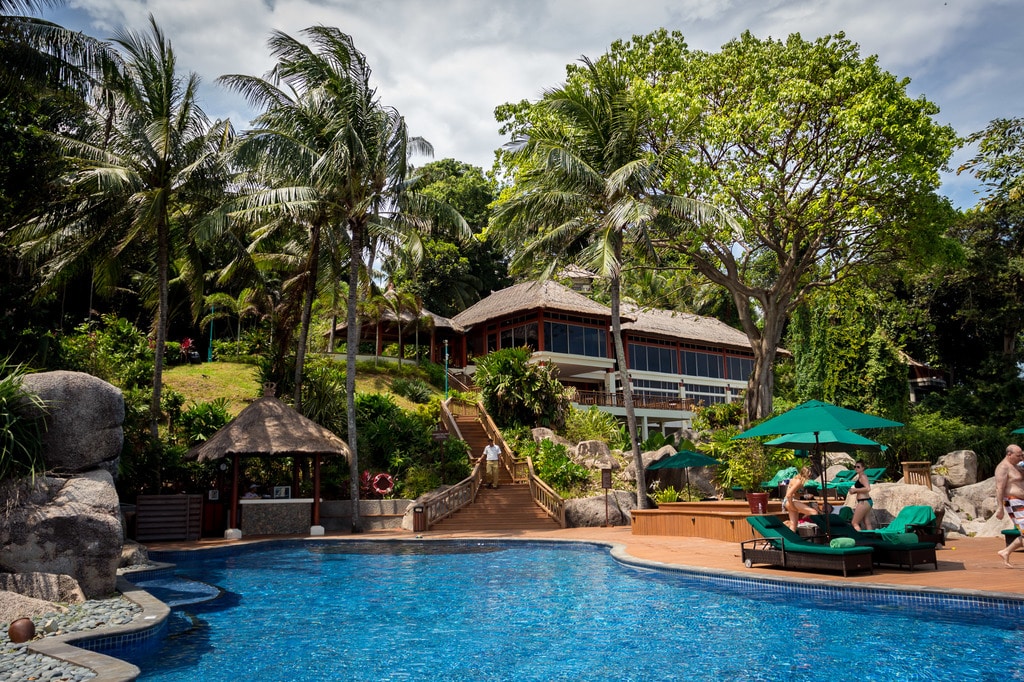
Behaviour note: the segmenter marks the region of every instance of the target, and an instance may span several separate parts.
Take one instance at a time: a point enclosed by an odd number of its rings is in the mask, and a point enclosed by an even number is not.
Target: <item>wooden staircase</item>
[[[451,516],[431,526],[429,531],[448,532],[555,530],[560,528],[558,522],[551,518],[532,500],[528,483],[513,484],[509,472],[502,466],[499,470],[499,488],[491,489],[485,486],[481,487],[474,502],[456,512]],[[476,416],[457,415],[455,419],[473,458],[479,458],[488,442],[486,432]]]

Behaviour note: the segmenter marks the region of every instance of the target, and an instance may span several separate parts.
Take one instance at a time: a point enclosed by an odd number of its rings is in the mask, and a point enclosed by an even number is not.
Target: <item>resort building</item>
[[[610,309],[555,281],[538,282],[528,281],[497,291],[452,318],[450,329],[455,332],[449,340],[449,365],[472,375],[474,358],[502,348],[529,346],[536,361],[557,366],[560,381],[576,390],[574,401],[581,406],[595,405],[618,416],[625,416],[612,336]],[[689,426],[694,405],[734,401],[742,395],[754,362],[747,335],[717,320],[692,314],[623,306],[622,316],[626,361],[632,383],[638,423],[644,439],[651,430],[672,431]]]

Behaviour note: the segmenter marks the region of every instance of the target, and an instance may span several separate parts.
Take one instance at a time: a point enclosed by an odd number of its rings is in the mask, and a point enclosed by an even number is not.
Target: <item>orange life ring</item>
[[[394,478],[388,473],[382,472],[373,477],[372,484],[374,492],[382,496],[390,494],[394,488]]]

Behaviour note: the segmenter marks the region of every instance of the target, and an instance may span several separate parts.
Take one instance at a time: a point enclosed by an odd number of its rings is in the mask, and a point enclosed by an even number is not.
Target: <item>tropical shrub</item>
[[[0,480],[28,475],[32,476],[43,471],[42,442],[45,426],[46,405],[43,400],[23,388],[22,380],[26,372],[21,365],[7,366],[7,360],[1,360],[0,365],[0,438]]]
[[[431,387],[421,380],[417,379],[408,379],[399,377],[392,382],[391,390],[396,394],[406,398],[413,402],[423,404],[428,402],[432,394]]]
[[[98,321],[90,321],[78,326],[73,333],[63,338],[61,352],[66,369],[88,373],[125,389],[149,387],[153,375],[154,353],[146,336],[127,320],[111,315],[104,315]]]
[[[210,402],[195,403],[182,413],[178,421],[185,445],[191,447],[203,443],[231,421],[231,416],[228,410],[228,398],[222,397]]]
[[[672,486],[661,487],[656,485],[653,492],[652,496],[656,503],[661,504],[675,502],[679,501],[679,492]]]
[[[565,446],[546,439],[539,442],[517,440],[519,456],[532,456],[535,474],[564,497],[571,497],[573,492],[586,486],[590,479],[590,470],[574,462],[569,456]]]
[[[640,448],[642,452],[649,452],[658,450],[667,445],[671,445],[674,449],[679,447],[675,437],[671,435],[667,436],[661,432],[654,431],[650,433],[647,439],[640,444]]]
[[[564,435],[566,439],[576,443],[587,440],[601,440],[613,448],[622,448],[629,441],[624,428],[612,414],[602,411],[594,405],[584,411],[571,405],[566,415]]]
[[[556,368],[528,362],[533,352],[527,347],[500,349],[477,360],[477,371],[474,378],[480,389],[484,405],[499,427],[510,425],[543,426],[557,431],[562,429],[569,406],[569,398],[565,389],[555,376]]]

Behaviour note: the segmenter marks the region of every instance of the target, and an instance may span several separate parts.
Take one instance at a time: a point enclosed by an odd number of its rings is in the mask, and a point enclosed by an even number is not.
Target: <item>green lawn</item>
[[[262,395],[262,389],[257,382],[257,369],[255,365],[219,361],[194,365],[178,365],[165,369],[163,377],[165,386],[186,395],[186,404],[212,401],[221,397],[227,398],[229,414],[236,415],[248,404]],[[392,376],[384,374],[356,375],[356,393],[390,393]],[[405,398],[391,393],[392,397],[402,409],[413,410],[417,405]]]

